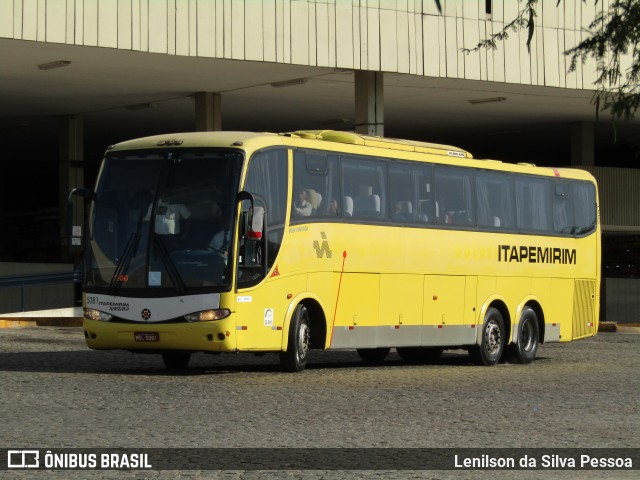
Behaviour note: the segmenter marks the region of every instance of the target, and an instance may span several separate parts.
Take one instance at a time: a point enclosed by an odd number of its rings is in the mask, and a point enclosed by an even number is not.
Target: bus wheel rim
[[[500,328],[496,321],[491,320],[487,325],[486,334],[485,336],[487,352],[492,355],[498,352],[502,341]]]
[[[534,346],[534,336],[533,327],[530,321],[525,321],[523,325],[522,325],[520,342],[522,350],[526,352],[530,352]]]
[[[309,348],[310,336],[310,332],[307,324],[304,322],[300,325],[299,332],[298,341],[299,345],[298,356],[300,360],[304,360],[306,358]]]

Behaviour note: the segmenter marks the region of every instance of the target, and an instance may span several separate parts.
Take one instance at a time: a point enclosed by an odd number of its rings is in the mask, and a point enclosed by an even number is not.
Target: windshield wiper
[[[167,269],[167,271],[171,280],[179,294],[182,295],[185,293],[185,284],[168,251],[162,240],[158,235],[154,235],[154,238],[157,250]]]
[[[123,282],[124,277],[123,272],[127,272],[133,253],[137,248],[139,240],[143,216],[141,212],[135,232],[131,234],[124,250],[123,254],[116,265],[116,267],[109,286],[109,291],[112,295],[119,289]]]

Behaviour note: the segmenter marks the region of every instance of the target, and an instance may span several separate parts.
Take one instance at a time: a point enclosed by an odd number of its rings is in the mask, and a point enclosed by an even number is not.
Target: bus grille
[[[573,309],[573,340],[586,337],[593,336],[595,332],[594,312],[595,300],[595,282],[586,280],[576,280],[575,283]]]

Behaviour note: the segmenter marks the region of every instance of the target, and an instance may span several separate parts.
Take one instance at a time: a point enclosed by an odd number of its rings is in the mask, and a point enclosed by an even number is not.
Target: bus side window
[[[306,222],[325,217],[338,217],[341,211],[342,197],[340,191],[339,172],[337,166],[337,156],[327,152],[297,150],[294,154],[294,165],[293,186],[294,198],[292,199],[291,218],[293,222]]]
[[[472,172],[467,169],[452,167],[444,167],[438,166],[435,170],[436,196],[436,223],[457,226],[470,226],[475,225],[473,191],[473,179]]]
[[[353,201],[353,210],[352,215],[354,219],[382,219],[386,217],[385,204],[386,206],[385,164],[378,159],[367,160],[354,156],[344,156],[342,160],[342,172],[345,198],[350,197]]]
[[[596,229],[596,197],[595,188],[592,183],[584,182],[572,182],[572,196],[574,211],[574,220],[576,229],[575,234],[578,235],[589,233]]]
[[[414,166],[406,164],[393,164],[389,166],[389,191],[391,206],[391,217],[392,221],[403,222],[412,222],[416,217],[416,210],[414,207],[416,196],[414,174]]]
[[[361,195],[354,197],[354,213],[358,216],[366,218],[379,218],[381,213],[380,196],[376,194],[372,194],[368,195]]]
[[[547,232],[551,231],[551,185],[550,181],[544,178],[529,176],[518,176],[515,181],[517,225],[519,230],[524,231]]]
[[[568,182],[556,181],[554,185],[554,192],[552,205],[553,209],[553,223],[555,233],[572,234],[575,232],[575,227],[573,217],[572,200],[570,191],[571,191],[570,185]]]
[[[509,229],[513,228],[513,190],[510,176],[501,173],[487,172],[478,172],[476,179],[476,203],[478,222],[478,226],[486,228]]]

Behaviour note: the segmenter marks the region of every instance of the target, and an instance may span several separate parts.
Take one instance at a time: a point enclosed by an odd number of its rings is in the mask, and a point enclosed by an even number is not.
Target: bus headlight
[[[184,315],[185,319],[190,322],[207,321],[221,320],[229,316],[231,312],[229,309],[211,309],[213,310],[208,310]]]
[[[88,308],[84,308],[84,317],[91,320],[104,321],[110,321],[113,317],[113,315],[94,309]]]

